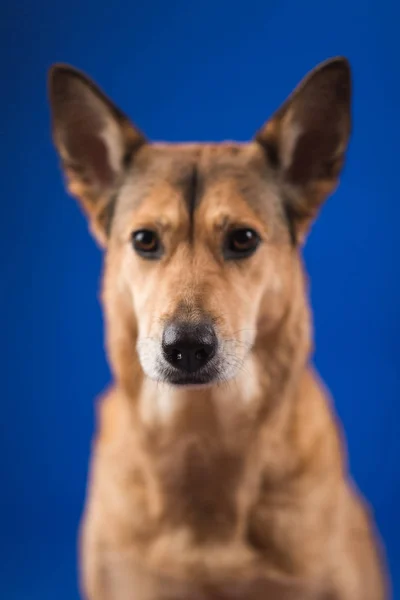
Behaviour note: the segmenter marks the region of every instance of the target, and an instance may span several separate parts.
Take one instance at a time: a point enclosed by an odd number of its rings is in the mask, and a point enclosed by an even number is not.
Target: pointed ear
[[[256,139],[266,151],[270,162],[277,171],[283,186],[283,193],[289,218],[297,239],[302,240],[323,201],[334,191],[343,165],[351,127],[351,78],[349,62],[344,58],[340,57],[322,63],[305,78],[283,105],[256,135]]]
[[[132,155],[145,141],[144,137],[112,103],[94,83],[81,72],[66,65],[56,65],[51,68],[49,75],[49,92],[52,116],[53,139],[60,155],[65,173],[69,192],[79,199],[89,219],[92,231],[97,239],[102,245],[106,244],[113,207],[113,198],[119,182]]]

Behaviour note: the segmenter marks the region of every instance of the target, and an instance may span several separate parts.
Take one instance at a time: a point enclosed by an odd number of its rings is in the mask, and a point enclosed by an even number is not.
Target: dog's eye
[[[158,235],[153,231],[145,229],[136,231],[132,235],[132,242],[133,246],[137,253],[145,258],[151,259],[155,259],[160,257],[162,250],[161,244]]]
[[[231,231],[227,236],[225,244],[224,253],[226,259],[238,259],[247,257],[254,253],[260,242],[260,237],[255,231],[249,228],[242,228]]]

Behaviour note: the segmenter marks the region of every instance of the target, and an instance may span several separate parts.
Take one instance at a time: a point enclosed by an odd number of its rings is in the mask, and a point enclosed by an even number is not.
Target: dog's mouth
[[[162,368],[159,376],[159,380],[170,385],[178,387],[204,387],[212,385],[216,383],[220,380],[220,374],[218,368],[211,365],[194,372],[183,372],[176,369],[166,368]]]

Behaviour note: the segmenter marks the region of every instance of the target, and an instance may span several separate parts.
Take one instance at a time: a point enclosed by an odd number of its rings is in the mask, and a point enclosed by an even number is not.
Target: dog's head
[[[299,267],[299,250],[309,227],[323,201],[335,188],[342,165],[350,131],[350,70],[346,59],[338,58],[325,62],[310,73],[278,111],[259,131],[252,142],[244,144],[233,143],[180,145],[148,143],[143,135],[85,75],[67,66],[59,65],[51,69],[50,84],[54,139],[62,159],[70,192],[79,198],[90,220],[92,231],[106,249],[104,295],[111,360],[118,376],[128,379],[138,361],[147,377],[177,385],[202,385],[235,378],[259,338],[275,330],[287,313],[297,292],[294,285]]]

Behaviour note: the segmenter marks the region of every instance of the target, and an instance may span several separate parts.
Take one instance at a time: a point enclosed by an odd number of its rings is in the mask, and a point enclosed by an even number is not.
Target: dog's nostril
[[[206,359],[207,359],[208,355],[209,355],[209,351],[204,348],[202,348],[195,353],[195,357],[198,361],[202,361]]]
[[[170,354],[172,359],[178,361],[182,360],[183,356],[181,351],[175,349],[173,350],[172,350]]]
[[[167,324],[163,335],[162,346],[165,359],[175,368],[187,372],[194,372],[200,369],[208,363],[215,354],[217,347],[217,338],[213,327],[208,322],[196,324],[180,322]]]

